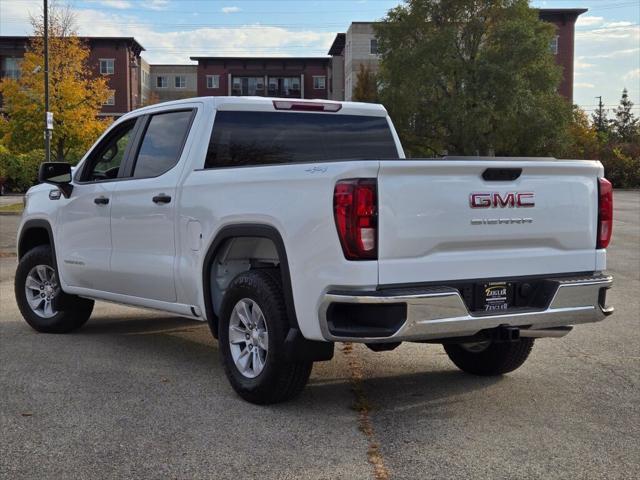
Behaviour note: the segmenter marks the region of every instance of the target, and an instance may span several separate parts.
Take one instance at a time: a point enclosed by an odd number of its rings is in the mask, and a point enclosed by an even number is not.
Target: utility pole
[[[48,8],[48,0],[44,0],[44,12],[43,16],[44,24],[44,86],[45,118],[44,117],[45,127],[44,133],[45,135],[45,161],[49,163],[51,155],[50,152],[51,136],[53,125],[53,117],[49,110],[49,62],[48,41],[49,31]]]
[[[604,114],[603,109],[602,96],[598,96],[594,98],[600,99],[599,100],[598,109],[598,117],[597,115],[598,123],[598,131],[601,132],[603,131],[603,121],[604,117],[603,116]]]

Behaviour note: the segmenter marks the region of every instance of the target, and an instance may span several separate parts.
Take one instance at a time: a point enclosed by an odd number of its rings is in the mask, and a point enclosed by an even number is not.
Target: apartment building
[[[144,49],[133,37],[81,37],[90,48],[89,64],[94,74],[106,76],[113,93],[102,108],[101,115],[119,116],[141,106],[158,102],[198,96],[254,95],[293,98],[351,100],[361,64],[377,73],[379,62],[378,47],[375,32],[375,22],[352,22],[346,32],[337,34],[326,57],[231,57],[195,56],[190,58],[197,65],[181,65],[149,64],[140,56]],[[557,33],[550,47],[563,71],[559,93],[571,101],[573,96],[575,22],[587,9],[560,9],[539,9],[539,19],[555,24]],[[20,74],[20,63],[29,43],[29,36],[0,36],[0,78],[7,76],[17,78]]]
[[[331,76],[329,98],[337,100],[351,100],[356,84],[357,75],[361,65],[368,67],[372,72],[377,73],[379,62],[378,47],[375,32],[375,22],[352,22],[346,33],[338,33],[328,53],[332,58],[330,62]],[[562,95],[569,100],[573,101],[575,23],[579,15],[585,13],[588,9],[539,9],[539,18],[544,21],[552,23],[557,27],[556,35],[550,46],[551,51],[555,56],[557,64],[562,67],[563,75],[558,91]]]
[[[539,9],[539,18],[544,21],[552,23],[556,26],[556,35],[550,46],[552,52],[555,56],[557,64],[561,66],[563,71],[563,76],[558,90],[560,94],[571,101],[573,100],[574,68],[575,23],[580,15],[588,11],[588,9]]]
[[[133,37],[81,37],[82,41],[86,42],[90,49],[90,53],[88,62],[94,75],[101,75],[106,77],[112,94],[101,110],[101,115],[110,116],[118,116],[141,106],[140,71],[142,60],[140,55],[144,49]],[[20,74],[20,65],[29,44],[29,36],[0,36],[0,79],[7,76],[17,78]]]
[[[161,102],[166,101],[193,97],[197,96],[197,65],[182,65],[152,64],[150,67],[150,89],[153,100]]]
[[[234,57],[191,57],[192,61],[197,61],[197,96],[268,96],[290,98],[327,99],[327,73],[329,58],[323,57],[252,57],[248,58]]]

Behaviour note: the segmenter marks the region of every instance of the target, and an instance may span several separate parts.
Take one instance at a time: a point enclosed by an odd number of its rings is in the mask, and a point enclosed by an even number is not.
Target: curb
[[[22,212],[12,212],[0,211],[0,216],[21,216],[22,214]]]

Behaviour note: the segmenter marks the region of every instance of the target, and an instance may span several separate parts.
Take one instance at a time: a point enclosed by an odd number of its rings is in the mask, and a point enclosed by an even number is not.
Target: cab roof
[[[160,103],[138,109],[124,116],[138,115],[150,111],[156,111],[163,108],[173,108],[190,103],[199,102],[213,104],[214,109],[224,111],[281,111],[285,112],[307,110],[303,108],[295,108],[295,107],[316,106],[327,105],[327,112],[312,112],[317,113],[340,115],[359,115],[384,117],[388,115],[385,107],[379,104],[337,101],[317,99],[301,99],[266,97],[255,97],[245,96],[241,97],[227,96],[207,96],[184,99]],[[294,107],[290,110],[277,109],[274,102],[281,104],[291,103]],[[341,107],[336,111],[329,111],[337,105]]]

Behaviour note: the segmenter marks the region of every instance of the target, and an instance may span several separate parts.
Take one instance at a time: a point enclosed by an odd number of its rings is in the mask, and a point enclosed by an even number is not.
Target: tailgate
[[[597,178],[603,176],[602,164],[592,161],[542,159],[538,160],[446,160],[405,160],[381,161],[378,181],[379,209],[379,283],[383,285],[470,279],[500,278],[561,273],[594,271],[596,264],[597,205],[598,199]],[[522,169],[516,180],[485,180],[482,175],[488,168],[495,169]]]

